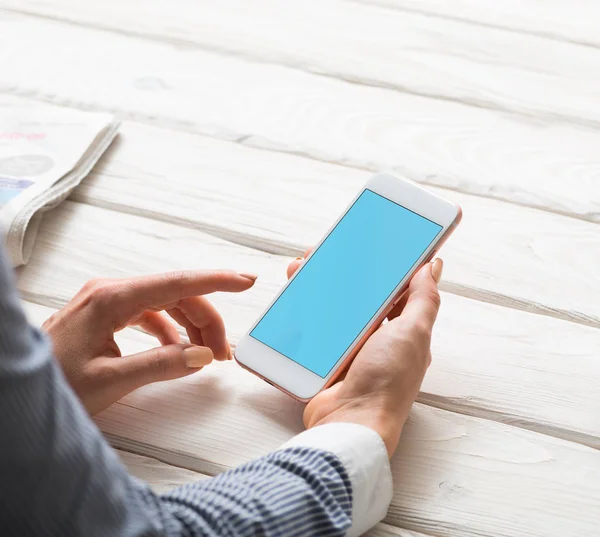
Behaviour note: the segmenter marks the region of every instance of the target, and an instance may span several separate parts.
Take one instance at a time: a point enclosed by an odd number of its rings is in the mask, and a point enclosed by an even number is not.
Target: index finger
[[[215,271],[180,271],[154,275],[137,277],[125,280],[120,280],[120,293],[115,293],[113,305],[117,306],[116,310],[127,316],[132,316],[148,309],[162,309],[168,306],[174,307],[181,300],[189,297],[208,294],[219,291],[232,292],[241,292],[251,288],[257,277],[253,275],[239,273],[232,271],[219,270]]]

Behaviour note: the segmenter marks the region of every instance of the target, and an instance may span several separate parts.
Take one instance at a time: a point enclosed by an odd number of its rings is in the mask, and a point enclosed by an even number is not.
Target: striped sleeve
[[[10,272],[0,251],[0,455],[0,526],[2,535],[79,537],[206,536],[254,536],[309,537],[346,535],[352,524],[353,501],[356,478],[356,467],[350,473],[345,466],[353,459],[340,457],[334,446],[313,445],[315,438],[299,442],[209,480],[178,488],[160,497],[129,474],[72,392],[43,334],[28,325],[19,304]]]
[[[209,480],[180,487],[154,500],[156,508],[160,510],[166,534],[172,535],[238,536],[333,537],[345,535],[351,524],[352,499],[351,485],[347,474],[338,457],[322,450],[304,447],[295,447],[278,451],[229,471]]]
[[[330,423],[312,428],[296,436],[282,446],[282,450],[301,446],[314,448],[334,454],[339,458],[348,476],[352,492],[352,524],[346,537],[355,537],[361,535],[384,518],[392,498],[393,488],[391,470],[387,450],[381,437],[373,430],[362,425],[345,423]]]

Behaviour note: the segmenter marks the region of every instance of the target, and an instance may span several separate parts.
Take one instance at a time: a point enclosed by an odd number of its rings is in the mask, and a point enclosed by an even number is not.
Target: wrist
[[[310,428],[330,423],[351,423],[361,425],[369,428],[376,432],[381,438],[385,445],[390,459],[397,448],[402,429],[407,416],[401,414],[396,411],[389,410],[384,405],[368,404],[358,404],[355,402],[351,402],[319,417],[316,412],[304,416],[306,428]]]

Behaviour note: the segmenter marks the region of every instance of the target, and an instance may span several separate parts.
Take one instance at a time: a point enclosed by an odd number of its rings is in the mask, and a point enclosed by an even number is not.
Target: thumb
[[[136,354],[117,359],[119,364],[115,364],[118,371],[118,383],[125,394],[149,383],[174,379],[185,376],[197,371],[211,362],[214,357],[212,350],[208,347],[180,344],[173,344],[155,348]]]
[[[441,300],[437,285],[440,279],[443,266],[441,259],[436,259],[434,263],[428,263],[419,270],[412,279],[409,286],[407,301],[401,316],[404,324],[425,327],[430,331],[433,327],[439,310]]]

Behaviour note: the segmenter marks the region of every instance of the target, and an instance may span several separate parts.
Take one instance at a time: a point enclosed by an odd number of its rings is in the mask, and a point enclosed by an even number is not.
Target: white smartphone
[[[461,208],[412,182],[386,173],[373,176],[240,342],[235,350],[235,357],[239,364],[296,399],[307,401],[334,382],[350,363],[362,345],[377,328],[405,292],[412,276],[424,263],[429,262],[462,218]]]

